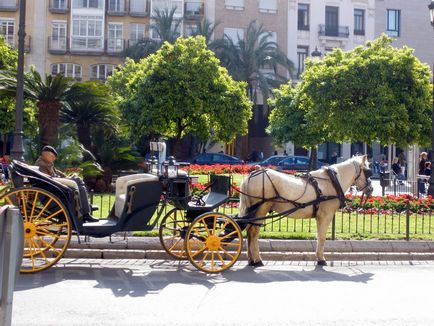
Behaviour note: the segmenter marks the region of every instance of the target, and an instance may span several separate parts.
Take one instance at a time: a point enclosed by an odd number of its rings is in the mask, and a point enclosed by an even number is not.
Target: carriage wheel
[[[159,232],[159,238],[162,245],[166,252],[170,255],[176,259],[186,259],[187,257],[185,251],[184,241],[185,237],[189,224],[186,218],[186,214],[184,210],[180,210],[173,208],[164,216],[160,225]]]
[[[237,260],[242,250],[242,243],[243,243],[241,230],[237,223],[230,217],[224,214],[214,212],[201,215],[194,220],[187,232],[186,238],[191,240],[186,242],[186,250],[188,258],[195,267],[207,273],[219,273],[231,267]]]
[[[31,187],[15,189],[0,197],[0,205],[6,204],[17,206],[20,210],[23,217],[24,227],[24,247],[23,260],[20,271],[23,273],[31,273],[41,271],[47,269],[56,263],[63,255],[69,243],[71,235],[71,225],[69,216],[65,207],[56,196],[44,190]]]

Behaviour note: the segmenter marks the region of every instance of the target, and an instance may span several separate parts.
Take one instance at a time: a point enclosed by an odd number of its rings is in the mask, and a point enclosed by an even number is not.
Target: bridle
[[[363,192],[361,202],[363,205],[364,197],[366,194],[366,200],[371,196],[373,192],[373,188],[372,183],[370,178],[373,174],[371,170],[367,168],[363,168],[354,162],[353,162],[356,172],[357,175],[354,181],[354,185],[356,186],[356,190],[358,191],[362,191]],[[365,184],[362,188],[358,186],[358,182],[362,175],[363,172],[365,179]]]

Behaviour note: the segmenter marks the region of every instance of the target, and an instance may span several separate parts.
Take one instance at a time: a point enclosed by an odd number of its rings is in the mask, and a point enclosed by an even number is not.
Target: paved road
[[[197,271],[186,262],[131,260],[71,260],[64,259],[60,265],[42,273],[20,276],[14,298],[13,325],[203,325],[394,325],[433,325],[434,261],[400,262],[338,262],[324,268],[315,267],[312,262],[268,262],[264,267],[253,269],[240,262],[232,270],[220,275],[207,275]]]

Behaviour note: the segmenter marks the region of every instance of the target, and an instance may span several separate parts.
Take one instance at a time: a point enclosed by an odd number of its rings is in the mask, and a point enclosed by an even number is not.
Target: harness
[[[241,217],[239,219],[244,219],[247,224],[262,226],[263,222],[257,223],[254,222],[264,220],[264,217],[253,217],[258,209],[265,203],[271,201],[277,203],[289,203],[295,206],[283,212],[266,216],[268,220],[276,218],[281,219],[301,209],[312,206],[313,212],[313,217],[316,217],[320,203],[331,200],[338,199],[340,203],[340,208],[346,207],[345,195],[337,177],[337,173],[332,167],[326,167],[325,170],[328,176],[328,179],[331,183],[337,195],[324,195],[319,187],[317,179],[309,173],[307,173],[301,177],[306,179],[306,185],[304,191],[301,196],[294,200],[289,199],[280,195],[271,178],[266,169],[264,170],[257,170],[251,173],[248,180],[262,175],[262,197],[253,196],[240,191],[240,193],[250,198],[260,199],[260,201],[247,208],[247,216]],[[297,201],[305,195],[308,185],[312,186],[316,194],[316,198],[310,201],[302,203]],[[275,193],[275,195],[269,198],[265,198],[265,178],[268,179]],[[364,171],[365,169],[360,168],[360,170],[357,174],[357,168],[355,164],[357,176],[355,179],[357,181],[360,177],[362,172],[365,172],[366,177],[369,174],[370,170]],[[368,183],[362,190],[366,188],[369,184]]]

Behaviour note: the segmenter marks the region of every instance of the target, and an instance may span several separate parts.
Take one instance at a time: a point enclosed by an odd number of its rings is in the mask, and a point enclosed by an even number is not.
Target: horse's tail
[[[240,199],[239,212],[239,216],[242,217],[247,216],[247,212],[248,208],[250,205],[250,203],[247,191],[249,180],[249,178],[245,178],[242,182],[240,188]]]

